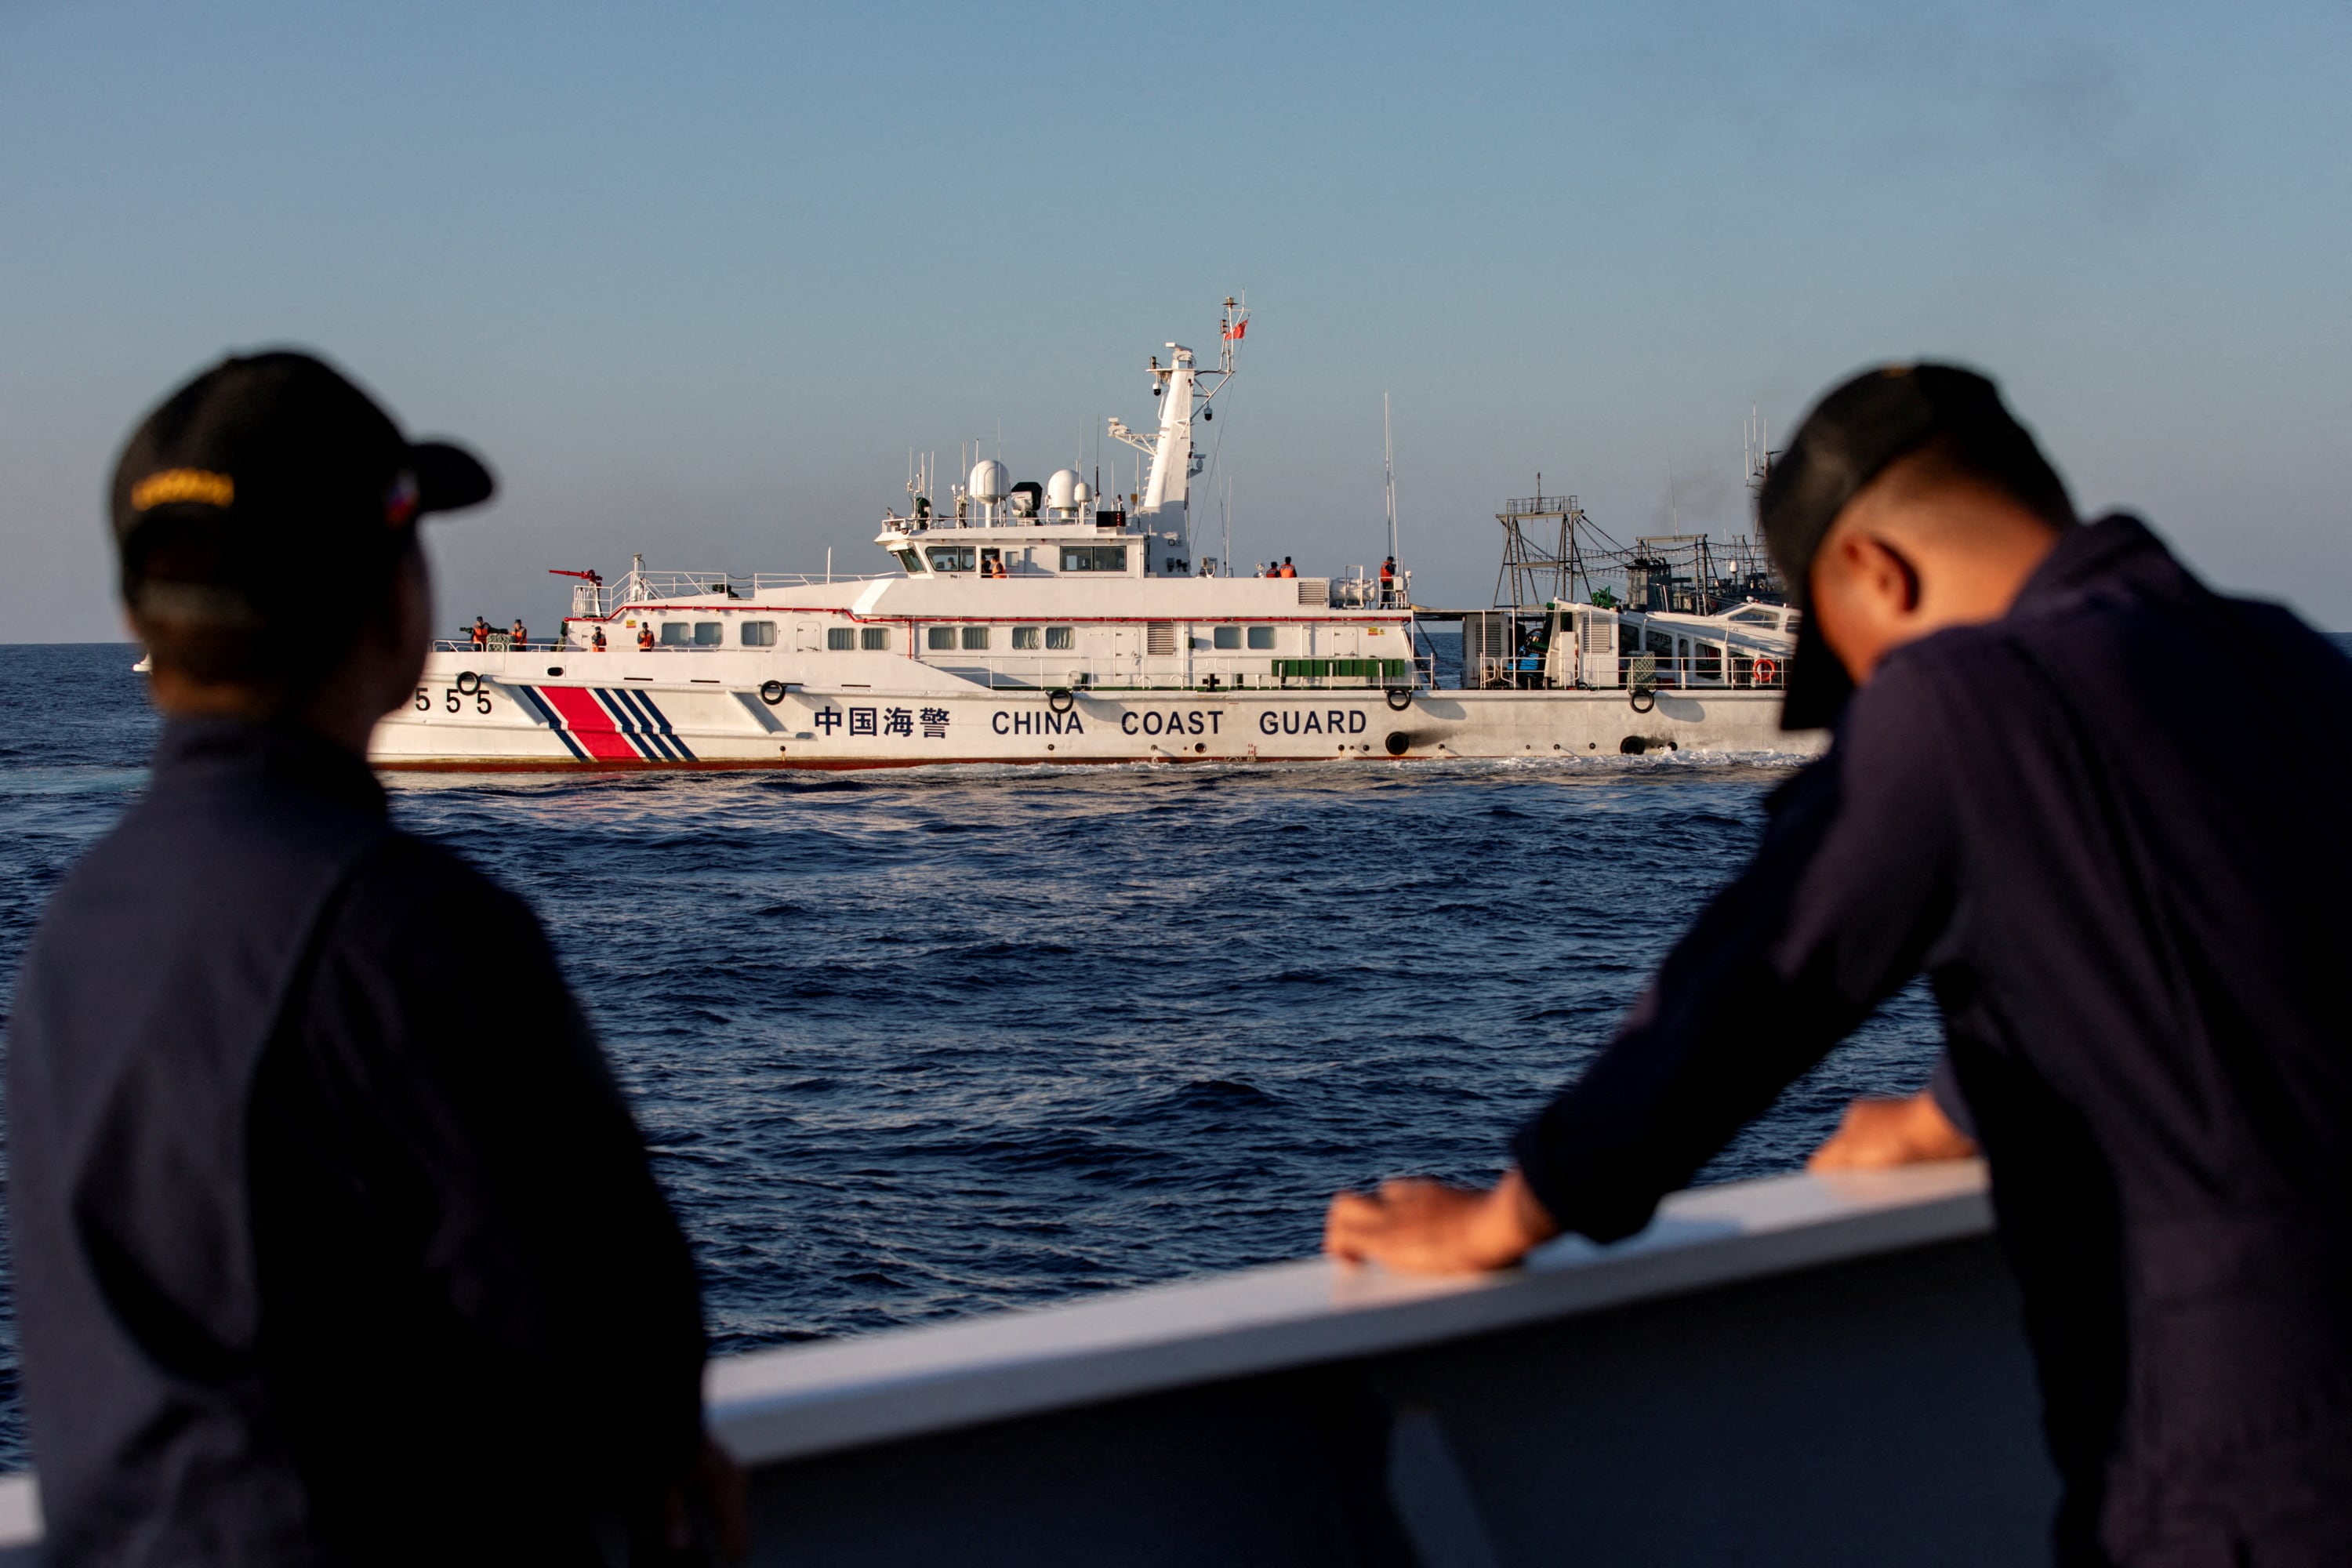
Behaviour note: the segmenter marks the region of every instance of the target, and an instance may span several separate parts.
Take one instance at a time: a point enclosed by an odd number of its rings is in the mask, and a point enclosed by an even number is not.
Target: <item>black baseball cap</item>
[[[1940,363],[1878,366],[1853,376],[1822,397],[1802,421],[1788,450],[1774,462],[1759,495],[1759,524],[1767,548],[1796,605],[1806,612],[1786,680],[1782,728],[1811,729],[1832,722],[1853,689],[1851,678],[1814,626],[1809,567],[1822,540],[1846,505],[1892,463],[1939,437],[1953,437],[1972,467],[2000,479],[2030,500],[2054,494],[2063,503],[2064,489],[2030,435],[2004,405],[1994,382],[1973,370]]]
[[[390,557],[388,549],[424,515],[468,508],[490,499],[497,486],[488,468],[470,451],[444,440],[411,441],[387,413],[339,370],[308,352],[272,350],[227,358],[182,386],[145,417],[131,437],[114,471],[110,516],[130,592],[142,528],[158,519],[207,527],[242,555],[274,552],[292,565],[333,566]]]

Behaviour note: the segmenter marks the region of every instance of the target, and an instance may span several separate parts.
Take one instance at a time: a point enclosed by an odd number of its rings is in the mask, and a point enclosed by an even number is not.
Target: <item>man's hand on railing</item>
[[[1492,1190],[1467,1189],[1423,1179],[1384,1182],[1375,1194],[1341,1193],[1333,1198],[1328,1215],[1324,1251],[1345,1261],[1377,1262],[1398,1271],[1433,1274],[1479,1272],[1509,1266],[1538,1244],[1559,1234],[1559,1229],[1515,1167]]]
[[[1809,1156],[1807,1169],[1813,1172],[1886,1168],[1913,1163],[1969,1157],[1978,1152],[1978,1144],[1951,1121],[1928,1090],[1900,1099],[1861,1097],[1851,1101],[1837,1131]]]

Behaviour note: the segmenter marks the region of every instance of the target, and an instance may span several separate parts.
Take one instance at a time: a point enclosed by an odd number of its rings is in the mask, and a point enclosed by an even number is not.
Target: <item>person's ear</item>
[[[1918,571],[1906,552],[1875,534],[1854,530],[1834,542],[1846,573],[1884,612],[1895,616],[1914,615],[1920,605],[1921,590]]]

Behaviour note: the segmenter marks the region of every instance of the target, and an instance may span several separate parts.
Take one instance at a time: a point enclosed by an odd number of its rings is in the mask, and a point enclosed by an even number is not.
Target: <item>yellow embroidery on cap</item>
[[[142,511],[162,505],[184,502],[194,502],[226,508],[234,500],[234,481],[229,476],[212,471],[190,468],[176,468],[155,473],[140,481],[131,492],[132,509]]]

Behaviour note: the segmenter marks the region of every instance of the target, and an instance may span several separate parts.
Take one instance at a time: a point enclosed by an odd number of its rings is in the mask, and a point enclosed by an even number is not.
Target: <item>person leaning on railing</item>
[[[1755,858],[1701,915],[1593,1065],[1519,1133],[1516,1166],[1487,1193],[1409,1181],[1334,1199],[1326,1240],[1334,1254],[1429,1271],[1501,1267],[1562,1230],[1610,1241],[1643,1228],[1656,1205],[1913,974],[1929,973],[1947,1030],[1949,1096],[1863,1104],[1821,1158],[1824,1165],[1895,1163],[1983,1145],[2001,1241],[2019,1278],[2063,1494],[2053,1540],[2065,1564],[2352,1563],[2352,1066],[2340,981],[2352,910],[2320,892],[2352,880],[2352,834],[2339,795],[2352,767],[2352,662],[2283,607],[2215,595],[2128,515],[2078,525],[2063,483],[1985,378],[1948,365],[1873,370],[1832,391],[1810,415],[1760,496],[1765,539],[1805,615],[1786,686],[1785,724],[1834,726],[1831,750],[1778,794]],[[2294,735],[2253,763],[2227,736]]]
[[[112,497],[121,587],[165,720],[147,794],[55,890],[17,982],[7,1064],[10,1237],[25,1384],[48,1561],[68,1565],[654,1562],[703,1526],[740,1548],[740,1479],[701,1433],[703,1342],[694,1268],[629,1112],[530,908],[450,853],[396,830],[364,753],[376,721],[415,690],[429,639],[430,587],[416,522],[491,495],[488,470],[457,447],[410,443],[362,391],[310,355],[272,353],[228,360],[174,394],[142,422],[120,459]],[[311,582],[348,584],[353,614],[310,636]]]

